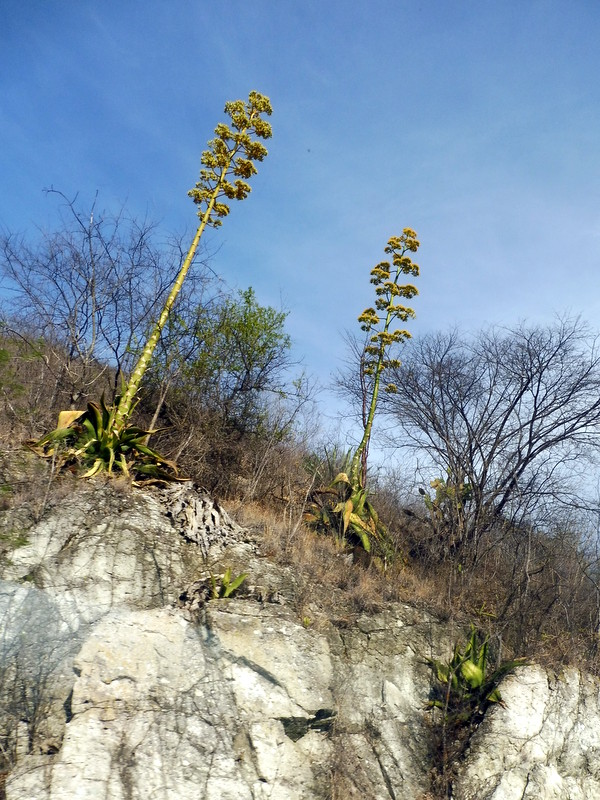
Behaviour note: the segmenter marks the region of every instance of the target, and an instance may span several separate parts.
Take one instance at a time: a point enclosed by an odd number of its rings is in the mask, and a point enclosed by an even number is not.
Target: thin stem
[[[215,187],[189,250],[169,295],[159,318],[151,334],[135,367],[124,393],[120,399],[114,419],[114,428],[116,432],[121,431],[127,423],[140,383],[151,360],[163,329],[192,262],[202,235],[210,219],[211,214],[236,151],[232,151]]]
[[[371,437],[374,418],[375,416],[385,353],[385,344],[382,338],[380,343],[370,404],[362,439],[353,457],[351,467],[350,478],[350,482],[353,488],[366,485],[366,469],[363,469],[362,481],[359,475],[362,455],[368,446]],[[393,317],[392,311],[388,308],[383,331],[387,333]]]

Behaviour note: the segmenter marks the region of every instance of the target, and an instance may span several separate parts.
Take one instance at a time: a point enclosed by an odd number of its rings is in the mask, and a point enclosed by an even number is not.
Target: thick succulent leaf
[[[350,523],[355,530],[361,530],[365,532],[370,535],[376,536],[377,532],[376,527],[372,519],[368,519],[366,520],[353,513],[350,516]]]
[[[344,534],[348,530],[348,526],[352,517],[352,511],[354,507],[352,504],[352,500],[346,500],[341,510],[342,514],[343,526]]]
[[[356,515],[362,515],[365,506],[366,500],[366,493],[364,489],[359,489],[354,491],[352,495],[352,501]]]
[[[108,462],[107,468],[109,473],[112,473],[115,460],[115,454],[116,456],[115,449],[112,447],[107,448]],[[106,461],[106,454],[105,459]]]
[[[230,578],[224,591],[223,597],[227,598],[234,592],[238,589],[248,576],[248,573],[242,573],[232,580]]]
[[[449,669],[448,665],[440,661],[433,659],[427,659],[427,663],[434,672],[437,680],[441,683],[447,684],[449,677]]]
[[[333,479],[331,486],[334,486],[341,483],[343,484],[350,485],[350,483],[347,473],[341,472]]]
[[[69,410],[59,412],[57,426],[57,430],[51,433],[55,433],[60,430],[69,428],[77,420],[86,413],[85,411]]]
[[[360,539],[363,549],[369,554],[371,550],[371,543],[368,535],[364,531],[358,530],[356,532]]]
[[[470,660],[466,660],[460,667],[461,676],[469,685],[472,689],[476,689],[482,685],[484,678],[484,672],[477,664]]]
[[[129,426],[123,430],[123,434],[131,435],[137,437],[144,438],[159,432],[158,429],[154,430],[148,430],[140,428],[136,426]]]
[[[98,441],[99,432],[97,428],[95,428],[93,422],[89,418],[85,417],[82,421],[82,426],[87,439],[91,442],[92,441]]]
[[[112,428],[116,411],[116,406],[107,406],[104,393],[103,392],[100,401],[100,407],[102,411],[102,421],[103,427],[107,429]]]
[[[148,456],[164,463],[168,463],[166,458],[162,458],[156,451],[152,450],[152,448],[140,442],[133,440],[130,444],[140,453],[146,456]]]
[[[379,525],[379,517],[377,512],[373,506],[369,501],[366,501],[365,506],[365,510],[374,521],[375,525]]]
[[[130,475],[127,463],[125,456],[122,453],[119,458],[119,462],[121,470],[124,476],[129,477],[130,477]]]
[[[502,698],[500,692],[498,688],[494,688],[493,690],[486,695],[486,700],[491,703],[502,703]]]
[[[162,456],[155,451],[152,450],[152,457],[156,459],[161,465],[163,465],[169,469],[177,476],[179,471],[175,461],[166,458]]]
[[[96,459],[92,466],[81,478],[90,478],[103,471],[105,465],[103,459]]]
[[[46,444],[57,443],[73,435],[73,428],[57,428],[44,436],[39,441],[30,443],[30,447],[36,452],[43,453],[43,449]]]
[[[84,424],[88,422],[93,425],[99,436],[107,427],[103,424],[102,411],[100,407],[97,403],[90,401],[87,408],[86,417],[83,421]]]
[[[428,708],[434,708],[445,709],[446,705],[444,702],[438,699],[431,699],[427,701],[426,706]]]
[[[477,660],[478,665],[484,672],[487,666],[488,650],[488,638],[486,637],[479,650]]]

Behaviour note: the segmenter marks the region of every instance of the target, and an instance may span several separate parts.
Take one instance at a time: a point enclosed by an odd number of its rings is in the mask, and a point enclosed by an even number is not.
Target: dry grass
[[[528,545],[529,562],[523,556],[524,539],[518,532],[506,536],[485,554],[473,568],[464,567],[452,560],[440,560],[437,553],[429,554],[422,547],[417,556],[401,555],[412,551],[416,537],[426,541],[428,534],[426,522],[400,509],[395,516],[395,526],[390,526],[398,554],[397,560],[383,573],[375,564],[366,564],[357,548],[342,547],[333,537],[316,535],[301,523],[302,502],[298,501],[293,514],[289,510],[278,513],[257,504],[238,505],[235,515],[240,523],[260,531],[262,552],[280,564],[293,567],[301,589],[297,602],[299,616],[311,618],[317,603],[321,612],[333,619],[347,618],[349,622],[360,613],[377,611],[389,602],[399,601],[408,603],[465,626],[472,623],[489,635],[493,654],[498,660],[525,657],[556,669],[573,664],[596,673],[600,671],[600,657],[597,646],[596,623],[598,612],[595,588],[587,576],[581,554],[572,542],[550,542],[542,537]],[[535,568],[525,568],[525,563],[533,563]]]
[[[215,422],[186,445],[189,430],[165,433],[168,454],[182,450],[183,471],[233,506],[240,523],[259,529],[264,553],[278,563],[292,566],[300,584],[299,613],[310,618],[316,600],[326,614],[349,616],[378,609],[391,600],[407,602],[461,624],[472,622],[487,632],[500,657],[526,656],[556,667],[572,663],[600,673],[597,631],[600,627],[600,578],[598,566],[585,557],[579,537],[559,531],[551,535],[504,531],[482,543],[475,566],[443,558],[438,537],[433,537],[421,504],[407,509],[401,479],[389,480],[373,490],[372,499],[391,535],[396,557],[384,574],[359,548],[347,549],[328,536],[317,536],[302,525],[302,515],[318,470],[326,483],[326,458],[319,468],[318,458],[294,441],[229,440]],[[52,464],[39,460],[22,448],[22,440],[40,435],[55,423],[58,411],[68,406],[77,388],[77,404],[84,404],[86,387],[97,391],[110,375],[96,365],[73,364],[65,375],[58,351],[17,337],[0,341],[0,509],[18,509],[34,523],[48,508],[73,491],[74,476],[57,476]],[[312,476],[305,465],[310,462],[314,467]]]
[[[298,588],[296,603],[299,618],[314,621],[318,618],[353,621],[360,613],[379,611],[388,602],[406,602],[464,626],[472,622],[489,635],[493,650],[500,660],[523,656],[557,669],[570,663],[600,673],[600,656],[597,637],[598,603],[597,591],[586,572],[586,563],[575,544],[569,540],[549,541],[542,537],[528,544],[529,571],[524,567],[523,540],[516,534],[506,537],[482,557],[475,568],[463,568],[452,560],[441,561],[421,548],[417,557],[409,555],[417,537],[427,538],[426,524],[411,512],[398,511],[390,528],[399,557],[384,572],[368,559],[360,548],[345,547],[332,537],[315,534],[302,524],[305,494],[298,491],[281,504],[235,503],[229,505],[238,522],[259,532],[262,553],[277,563],[292,567]],[[34,524],[51,507],[73,492],[77,479],[70,474],[58,476],[50,463],[44,462],[25,449],[0,453],[0,502],[2,509],[18,509],[24,525]],[[131,491],[128,481],[116,481],[123,491]]]
[[[313,620],[314,613],[323,614],[335,620],[346,617],[350,620],[361,613],[379,611],[386,602],[403,599],[397,589],[401,583],[393,577],[400,567],[394,566],[385,574],[373,564],[369,565],[359,558],[357,550],[345,547],[332,537],[319,535],[306,528],[299,519],[291,520],[254,505],[234,506],[229,510],[240,524],[260,532],[261,552],[279,564],[292,567],[299,587],[296,606],[299,617]]]

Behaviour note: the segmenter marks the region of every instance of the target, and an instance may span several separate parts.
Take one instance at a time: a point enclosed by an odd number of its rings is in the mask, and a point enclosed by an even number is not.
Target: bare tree
[[[436,494],[425,496],[445,552],[459,551],[470,545],[475,556],[485,533],[509,525],[513,528],[534,523],[557,504],[578,505],[578,481],[581,487],[600,433],[600,354],[597,337],[578,319],[562,319],[547,327],[530,327],[524,324],[510,329],[495,328],[467,338],[455,331],[427,336],[411,345],[394,377],[397,393],[386,398],[386,410],[394,416],[397,444],[411,447],[421,460],[425,459],[438,477],[432,484]]]
[[[157,245],[155,225],[146,220],[140,222],[128,216],[123,208],[118,214],[105,213],[98,208],[97,197],[86,212],[79,207],[77,197],[70,201],[61,191],[49,190],[62,201],[60,226],[53,232],[40,231],[35,241],[25,236],[5,233],[0,236],[0,273],[4,279],[9,298],[5,305],[5,335],[11,336],[11,329],[30,341],[43,340],[45,363],[54,373],[54,388],[47,402],[52,406],[59,401],[65,406],[81,405],[91,391],[112,383],[113,394],[118,391],[121,379],[130,371],[147,333],[163,303],[181,262],[181,249],[178,239]],[[199,290],[210,277],[204,268],[186,287],[187,296],[181,298],[182,307],[191,295],[198,304]]]

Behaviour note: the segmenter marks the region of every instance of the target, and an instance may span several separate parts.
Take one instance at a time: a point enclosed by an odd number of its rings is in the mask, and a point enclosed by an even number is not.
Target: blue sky
[[[235,206],[221,229],[211,234],[212,267],[234,286],[253,285],[261,302],[289,309],[288,329],[308,370],[325,382],[344,359],[343,330],[358,330],[356,316],[372,302],[368,271],[382,258],[387,239],[410,225],[423,243],[416,259],[422,267],[413,333],[459,325],[468,328],[520,320],[544,321],[565,309],[597,324],[599,315],[600,211],[600,6],[597,0],[503,2],[346,0],[169,1],[1,0],[0,19],[0,227],[22,231],[53,224],[56,206],[41,190],[51,185],[90,200],[99,189],[101,206],[118,208],[125,201],[131,213],[161,220],[166,230],[194,228],[196,211],[185,193],[197,180],[201,155],[227,100],[246,97],[252,88],[272,98],[274,135],[248,200]]]

